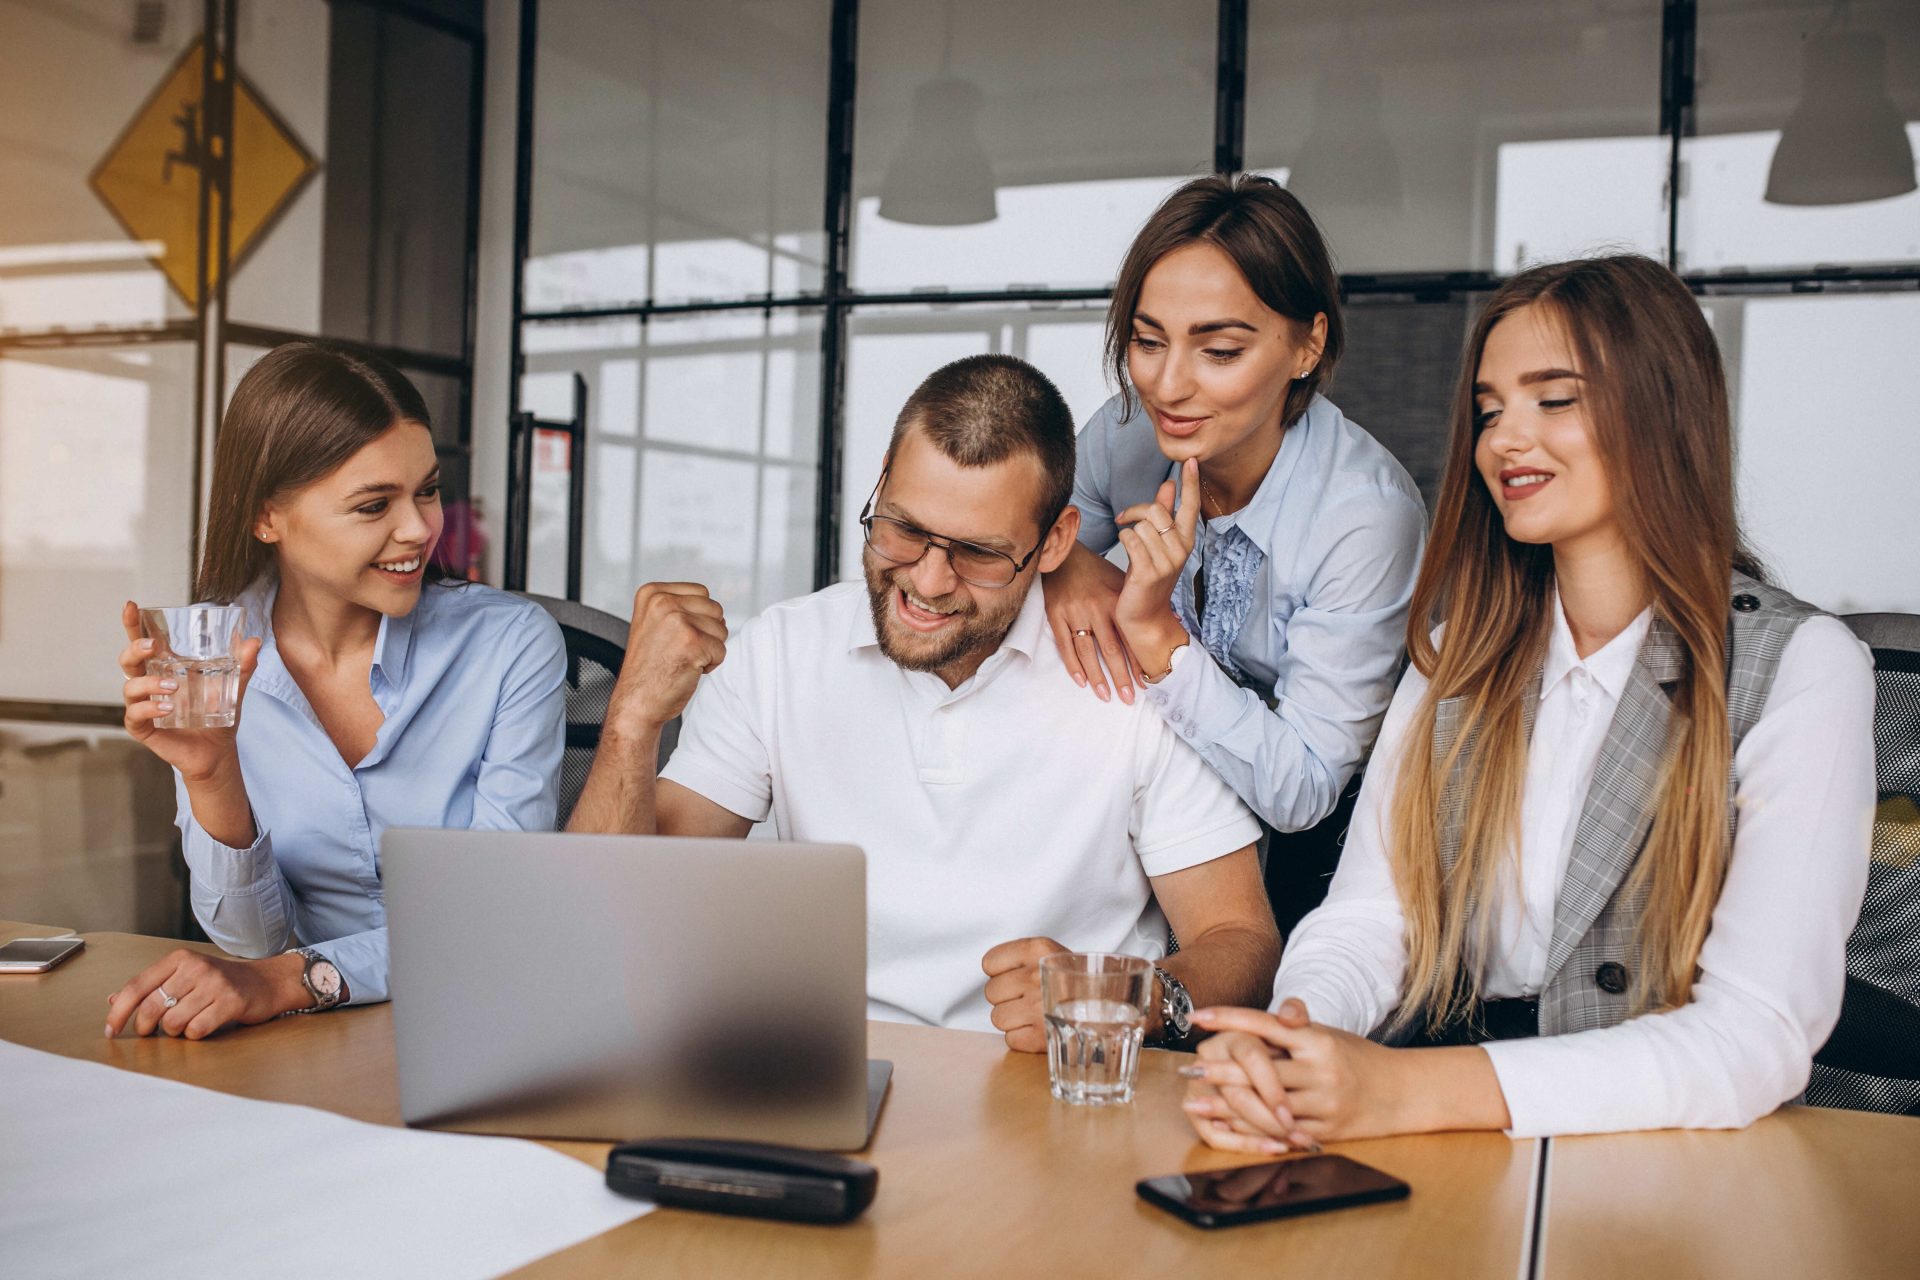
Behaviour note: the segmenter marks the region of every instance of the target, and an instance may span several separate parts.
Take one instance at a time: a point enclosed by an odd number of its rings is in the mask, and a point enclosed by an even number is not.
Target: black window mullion
[[[837,568],[840,488],[849,299],[847,283],[852,193],[859,0],[833,0],[831,35],[824,225],[826,234],[822,289],[826,300],[823,318],[821,388],[813,586],[822,589],[834,580]]]
[[[1668,241],[1665,264],[1677,272],[1681,268],[1678,240],[1679,204],[1681,197],[1682,139],[1694,133],[1695,49],[1697,29],[1697,0],[1663,0],[1660,128],[1667,136],[1669,145],[1668,184]]]
[[[1217,46],[1214,159],[1213,166],[1216,173],[1234,173],[1244,168],[1244,146],[1249,15],[1248,0],[1218,0],[1218,42]]]

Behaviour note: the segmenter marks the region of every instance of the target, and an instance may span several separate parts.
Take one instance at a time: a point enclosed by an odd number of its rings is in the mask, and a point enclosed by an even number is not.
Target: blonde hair
[[[1730,416],[1720,353],[1697,303],[1673,272],[1645,257],[1625,255],[1541,266],[1510,279],[1495,293],[1472,332],[1452,403],[1449,454],[1429,547],[1412,597],[1408,641],[1411,661],[1430,683],[1409,730],[1388,817],[1395,884],[1406,917],[1407,975],[1394,1028],[1439,1030],[1478,1002],[1493,913],[1485,909],[1515,870],[1528,745],[1526,700],[1545,654],[1553,601],[1553,550],[1512,540],[1475,466],[1475,381],[1488,334],[1500,320],[1532,306],[1561,327],[1583,374],[1590,426],[1626,544],[1644,576],[1656,617],[1675,632],[1687,661],[1675,691],[1651,832],[1622,891],[1642,901],[1632,988],[1635,1011],[1686,1004],[1725,871],[1730,835],[1727,789],[1731,758],[1725,680],[1729,571],[1759,572],[1741,545],[1735,517]],[[1450,870],[1441,866],[1441,803],[1450,783],[1461,818],[1458,857]],[[1462,698],[1458,733],[1444,759],[1431,749],[1440,701]],[[1444,642],[1435,646],[1430,628],[1444,616]]]

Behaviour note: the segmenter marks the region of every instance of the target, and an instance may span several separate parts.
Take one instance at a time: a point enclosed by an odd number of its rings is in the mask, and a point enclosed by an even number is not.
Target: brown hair
[[[1134,239],[1122,263],[1107,315],[1105,342],[1109,371],[1120,390],[1124,417],[1130,417],[1137,406],[1127,366],[1133,319],[1147,273],[1167,254],[1191,244],[1209,243],[1228,255],[1264,306],[1300,325],[1310,327],[1317,314],[1326,316],[1326,338],[1321,354],[1306,377],[1290,382],[1280,424],[1288,427],[1304,413],[1316,393],[1328,386],[1345,345],[1339,281],[1330,252],[1313,218],[1296,197],[1268,177],[1243,173],[1196,178],[1180,187],[1160,205]]]
[[[1495,292],[1471,333],[1452,403],[1448,461],[1410,611],[1407,647],[1413,664],[1431,682],[1410,726],[1390,810],[1391,858],[1406,925],[1408,967],[1396,1028],[1440,1028],[1479,999],[1478,963],[1490,944],[1490,909],[1516,853],[1527,750],[1523,703],[1547,647],[1553,595],[1553,550],[1512,540],[1474,462],[1477,425],[1474,386],[1488,334],[1497,322],[1535,306],[1565,334],[1581,372],[1593,441],[1612,491],[1621,532],[1646,581],[1655,615],[1675,631],[1688,659],[1676,691],[1651,833],[1622,892],[1644,896],[1634,973],[1635,1011],[1686,1004],[1725,870],[1730,826],[1726,803],[1731,754],[1726,708],[1725,653],[1730,569],[1759,574],[1759,565],[1741,544],[1735,516],[1731,423],[1724,372],[1715,340],[1694,297],[1673,273],[1645,256],[1619,255],[1536,267],[1510,279]],[[1476,744],[1461,785],[1462,833],[1457,862],[1448,874],[1440,867],[1438,823],[1443,792],[1468,742]],[[1440,700],[1465,699],[1459,737],[1446,759],[1436,759],[1431,744]],[[1436,647],[1430,630],[1444,614],[1445,637]]]
[[[221,423],[215,447],[211,496],[202,558],[195,589],[197,600],[230,602],[274,566],[273,550],[254,536],[254,525],[265,504],[328,475],[366,445],[402,421],[432,427],[423,397],[401,372],[377,356],[333,343],[298,341],[279,346],[260,359],[240,381]],[[428,578],[439,576],[430,562]]]
[[[918,428],[942,454],[963,467],[994,465],[1024,451],[1034,455],[1042,468],[1042,486],[1035,512],[1041,533],[1049,531],[1071,500],[1075,468],[1075,432],[1072,414],[1055,385],[1035,367],[1013,356],[985,353],[956,360],[929,375],[910,396],[897,417],[889,447],[890,456],[910,429]]]

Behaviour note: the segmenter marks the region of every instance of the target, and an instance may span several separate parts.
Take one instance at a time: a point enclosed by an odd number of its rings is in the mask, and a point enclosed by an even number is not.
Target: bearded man
[[[857,844],[868,856],[869,1016],[1002,1033],[1011,1049],[1039,1053],[1046,1045],[1037,977],[1040,957],[1059,950],[1122,952],[1157,959],[1148,1038],[1176,1042],[1195,1003],[1265,1007],[1280,947],[1255,855],[1259,826],[1227,786],[1148,706],[1092,699],[1066,674],[1047,626],[1040,579],[1073,548],[1080,514],[1069,502],[1074,471],[1074,423],[1057,390],[1037,369],[1009,356],[966,357],[928,376],[899,413],[880,480],[862,512],[864,583],[845,583],[769,608],[728,647],[723,611],[696,583],[648,584],[637,592],[627,654],[589,781],[570,822],[571,830],[741,837],[770,815],[782,839]],[[654,764],[663,727],[686,709],[677,749],[656,784]],[[1170,925],[1182,947],[1165,957]]]

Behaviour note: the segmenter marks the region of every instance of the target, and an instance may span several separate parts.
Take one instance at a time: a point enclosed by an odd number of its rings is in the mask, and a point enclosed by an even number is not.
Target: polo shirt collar
[[[1038,646],[1049,641],[1049,630],[1046,619],[1043,581],[1036,581],[1029,590],[1020,610],[999,649],[985,661],[992,662],[999,653],[1014,649],[1030,658],[1040,651]],[[863,590],[860,597],[860,607],[854,610],[849,629],[847,647],[849,652],[878,647],[879,640],[875,626],[868,593]]]

